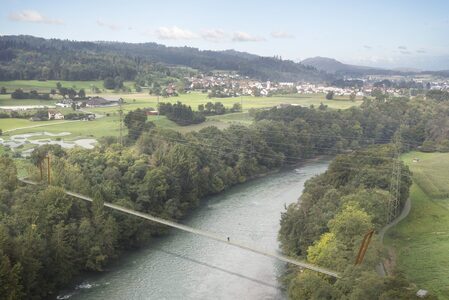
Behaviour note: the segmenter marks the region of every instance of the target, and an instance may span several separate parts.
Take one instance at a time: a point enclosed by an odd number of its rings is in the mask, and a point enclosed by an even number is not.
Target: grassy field
[[[403,160],[412,170],[414,183],[411,189],[411,196],[412,206],[409,216],[388,232],[385,240],[386,244],[392,246],[395,250],[396,261],[398,268],[404,272],[408,278],[420,288],[427,289],[437,294],[440,299],[449,299],[449,201],[448,196],[449,188],[447,184],[449,177],[449,153],[427,153],[411,152],[403,156]],[[413,162],[413,158],[420,158],[419,162]]]
[[[449,198],[449,154],[445,153],[429,153],[413,152],[403,156],[404,160],[410,167],[413,172],[413,179],[428,196],[435,199]],[[413,158],[418,158],[419,162],[413,162]]]
[[[87,93],[90,91],[93,86],[95,86],[100,89],[103,89],[103,81],[67,81],[49,80],[45,81],[31,80],[15,80],[13,81],[0,81],[0,87],[5,87],[9,93],[19,88],[23,89],[25,91],[36,90],[40,92],[50,92],[51,89],[56,89],[57,82],[61,83],[63,87],[72,88],[77,90],[81,89],[85,89]],[[132,82],[125,82],[124,85],[127,86],[132,87],[134,83]]]
[[[0,95],[0,106],[13,106],[32,105],[53,106],[54,106],[57,101],[58,100],[48,100],[28,99],[11,99],[11,97],[8,93],[7,95]]]
[[[12,135],[27,133],[42,132],[44,131],[54,133],[69,132],[72,134],[64,137],[64,139],[70,139],[78,137],[93,137],[112,136],[119,135],[119,116],[111,116],[92,121],[69,121],[71,122],[63,121],[39,122],[34,122],[18,119],[0,119],[0,129],[2,125],[1,120],[9,120],[26,121],[25,125],[20,127],[36,126],[15,130],[4,134],[5,137]]]
[[[165,98],[148,95],[146,91],[139,93],[115,93],[111,91],[104,91],[98,96],[105,97],[123,98],[126,102],[123,106],[124,113],[140,108],[157,107],[158,102],[181,102],[191,106],[193,110],[197,110],[198,105],[210,102],[222,102],[225,106],[230,108],[235,103],[241,103],[243,107],[243,113],[238,113],[207,117],[207,121],[201,124],[192,125],[183,127],[178,125],[162,116],[153,116],[148,118],[158,126],[185,132],[196,130],[209,126],[215,126],[222,129],[233,123],[250,124],[253,120],[249,115],[248,111],[253,108],[258,109],[276,106],[282,103],[295,104],[307,107],[311,105],[318,106],[323,103],[334,109],[345,109],[355,105],[359,105],[361,101],[351,102],[348,97],[338,97],[332,100],[326,100],[324,94],[314,94],[302,95],[298,94],[267,97],[259,97],[245,96],[233,98],[208,98],[207,94],[198,92],[182,94],[178,97]],[[32,128],[19,129],[6,134],[6,136],[16,134],[46,131],[53,133],[70,132],[71,136],[66,136],[65,139],[73,139],[79,137],[101,137],[106,135],[113,136],[119,136],[119,123],[118,107],[89,108],[85,110],[106,116],[91,122],[79,122],[69,123],[60,121],[44,122],[33,122],[23,119],[0,119],[0,129],[5,131],[17,128],[28,127]],[[47,81],[25,80],[23,81],[0,81],[0,86],[6,87],[9,92],[20,87],[26,91],[33,89],[48,93],[51,88],[55,88],[57,81]],[[57,100],[35,100],[31,99],[19,100],[10,99],[10,95],[0,95],[0,106],[21,105],[54,105]],[[102,88],[102,81],[60,81],[63,86],[77,89],[84,88],[88,95],[92,95],[91,90],[92,85]],[[66,114],[71,109],[58,109]],[[125,85],[132,86],[133,82],[126,82]]]

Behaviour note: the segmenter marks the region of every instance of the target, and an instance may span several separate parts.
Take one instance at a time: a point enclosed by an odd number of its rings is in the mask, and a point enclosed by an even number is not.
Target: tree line
[[[119,76],[126,80],[152,80],[160,77],[159,69],[164,68],[163,76],[168,78],[172,77],[183,78],[176,73],[184,73],[181,69],[168,66],[183,66],[206,72],[214,70],[221,70],[238,71],[241,75],[263,80],[292,81],[304,80],[315,81],[322,81],[333,76],[296,62],[268,57],[261,57],[233,51],[202,51],[196,48],[182,47],[168,47],[154,43],[141,43],[137,44],[113,42],[81,42],[65,40],[36,38],[31,36],[1,36],[0,41],[0,80],[23,80],[33,79],[50,80],[103,80],[109,77],[114,78]]]
[[[206,120],[206,116],[215,115],[220,115],[228,113],[241,112],[241,105],[235,102],[231,108],[227,108],[220,102],[214,102],[216,103],[209,102],[202,104],[198,105],[198,111],[193,111],[190,106],[186,105],[179,101],[178,100],[175,104],[162,102],[158,106],[159,110],[159,114],[166,116],[169,120],[173,121],[179,125],[184,126],[188,125],[201,123]]]

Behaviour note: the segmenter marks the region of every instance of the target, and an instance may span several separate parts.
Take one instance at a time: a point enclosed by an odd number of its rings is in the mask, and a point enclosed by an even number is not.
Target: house
[[[84,116],[83,120],[91,121],[95,120],[96,116],[96,115],[92,113],[89,113]]]
[[[48,113],[48,119],[51,120],[62,120],[64,119],[64,115],[61,113],[57,111],[53,110],[49,110]]]
[[[57,103],[56,104],[57,107],[66,108],[72,107],[72,105],[74,102],[74,100],[70,99],[64,99],[62,100]]]
[[[156,110],[146,110],[146,115],[149,116],[155,115],[159,115],[159,112]]]

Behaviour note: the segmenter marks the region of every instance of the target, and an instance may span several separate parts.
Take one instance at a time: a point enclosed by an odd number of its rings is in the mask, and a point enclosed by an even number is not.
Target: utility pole
[[[395,150],[393,161],[391,182],[390,183],[390,199],[388,207],[388,223],[392,222],[397,216],[400,204],[400,194],[401,172],[401,164],[400,160],[401,146],[401,133],[399,127],[399,131],[395,134],[394,141],[394,152]]]
[[[40,175],[40,179],[42,182],[43,178],[43,172],[42,159],[39,163]]]
[[[51,170],[50,155],[48,154],[46,158],[47,158],[47,177],[48,185],[51,185]]]
[[[157,96],[157,120],[159,120],[159,114],[160,116],[159,109],[159,93]]]
[[[120,98],[119,103],[119,113],[120,121],[119,119],[120,124],[119,125],[119,129],[120,133],[119,134],[119,144],[123,146],[123,112],[122,105],[122,101]]]

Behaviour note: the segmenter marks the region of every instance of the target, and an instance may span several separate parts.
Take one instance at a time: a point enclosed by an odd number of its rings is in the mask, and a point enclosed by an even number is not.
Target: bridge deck
[[[307,269],[331,276],[337,278],[341,277],[337,272],[320,267],[289,257],[275,253],[271,253],[251,247],[235,241],[228,241],[227,237],[218,235],[214,233],[198,229],[161,218],[113,204],[105,201],[104,206],[105,206],[118,211],[135,216],[161,224],[187,232],[208,238],[220,242],[269,257]],[[76,198],[91,202],[93,201],[93,199],[84,195],[77,193],[64,190],[66,194]],[[37,185],[39,183],[24,179],[18,179],[22,182],[28,184]]]

